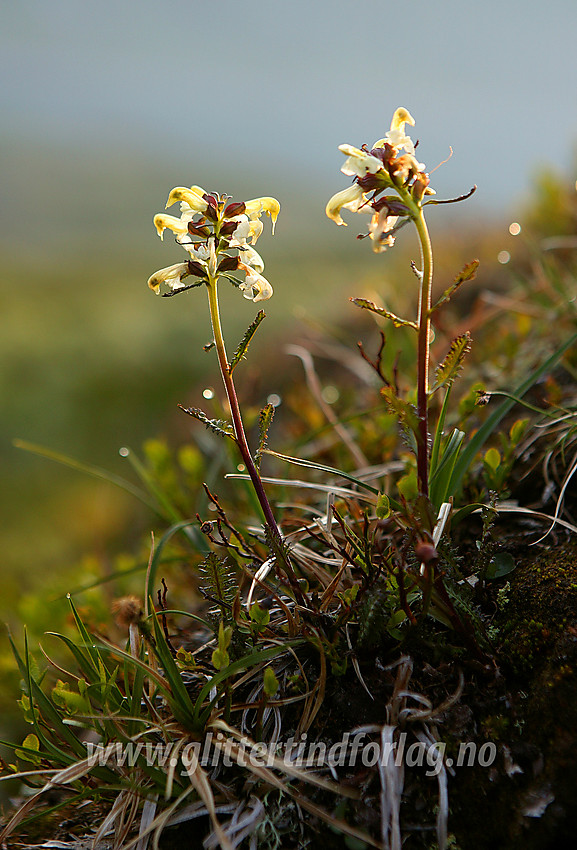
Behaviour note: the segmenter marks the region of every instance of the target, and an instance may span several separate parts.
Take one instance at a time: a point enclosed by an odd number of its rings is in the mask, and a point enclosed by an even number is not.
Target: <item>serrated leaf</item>
[[[398,397],[391,387],[382,387],[381,393],[385,399],[390,412],[396,416],[403,428],[413,434],[418,443],[421,441],[419,425],[419,419],[413,406],[409,403]]]
[[[461,369],[465,357],[471,346],[471,337],[468,331],[454,339],[446,356],[437,368],[435,373],[436,377],[435,383],[430,392],[434,392],[443,386],[451,385]]]
[[[232,373],[234,369],[245,355],[249,345],[260,324],[265,317],[264,311],[260,310],[253,321],[247,329],[229,364],[229,372]]]
[[[232,618],[231,610],[238,588],[237,580],[233,568],[228,565],[225,560],[219,558],[215,553],[211,552],[199,566],[199,570],[202,588],[205,593],[209,595],[216,605],[211,611],[212,616],[218,612],[225,623],[231,622]]]
[[[461,287],[463,283],[470,281],[474,279],[479,266],[479,260],[475,259],[468,263],[467,263],[454,279],[453,283],[443,293],[433,307],[431,311],[432,312],[439,308],[443,304],[449,301],[456,291]]]
[[[186,408],[179,404],[180,409],[203,424],[210,430],[219,435],[235,439],[234,429],[231,424],[223,420],[209,419],[201,409],[197,408]]]
[[[395,327],[400,327],[407,326],[417,330],[419,326],[415,322],[403,319],[397,316],[384,308],[378,306],[373,302],[369,300],[361,298],[351,298],[352,303],[361,308],[366,309],[378,315],[391,321]]]
[[[268,430],[272,421],[274,415],[275,409],[273,405],[269,403],[261,410],[259,417],[259,444],[254,458],[257,469],[260,469],[260,465],[262,457],[267,445]]]

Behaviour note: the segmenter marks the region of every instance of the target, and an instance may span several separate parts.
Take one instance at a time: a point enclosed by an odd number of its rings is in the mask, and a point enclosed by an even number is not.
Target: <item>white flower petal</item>
[[[341,168],[341,172],[349,176],[365,177],[369,173],[373,174],[382,169],[383,163],[377,158],[353,146],[347,144],[339,145],[339,150],[349,156]]]
[[[353,185],[335,194],[328,202],[325,209],[326,215],[338,225],[346,225],[340,214],[341,209],[345,208],[355,212],[360,212],[365,205],[368,212],[373,212],[365,203],[366,197],[361,187],[356,182]]]
[[[167,284],[172,290],[177,289],[184,285],[181,278],[188,276],[189,272],[187,263],[180,263],[161,269],[153,274],[148,281],[148,286],[159,295],[160,288],[163,283]]]

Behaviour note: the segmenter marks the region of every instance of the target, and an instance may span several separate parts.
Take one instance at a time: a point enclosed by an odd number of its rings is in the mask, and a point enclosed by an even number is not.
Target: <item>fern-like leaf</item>
[[[396,328],[406,326],[417,330],[418,328],[417,324],[413,321],[402,319],[384,308],[378,306],[373,302],[363,298],[350,298],[351,302],[362,309],[366,309],[378,315],[391,321]]]
[[[457,376],[462,367],[464,359],[471,346],[471,337],[468,331],[454,339],[446,356],[437,368],[435,373],[436,379],[431,391],[434,392],[443,386],[450,386]]]
[[[234,430],[231,424],[223,420],[209,419],[203,411],[197,408],[186,408],[179,404],[180,409],[197,420],[205,425],[210,430],[217,434],[234,439],[235,437]]]
[[[357,641],[358,649],[367,649],[382,641],[391,612],[391,605],[388,588],[385,582],[379,582],[366,595],[359,612],[359,627]]]
[[[261,411],[259,417],[259,443],[258,448],[255,454],[255,464],[258,470],[259,469],[263,453],[266,450],[267,444],[268,431],[273,418],[275,409],[273,405],[269,403]]]
[[[462,270],[458,273],[453,282],[444,292],[432,308],[431,313],[439,308],[443,304],[449,301],[456,291],[461,287],[463,283],[473,280],[475,278],[477,270],[480,264],[478,259],[475,259],[465,265]]]
[[[396,415],[403,429],[410,437],[411,433],[419,444],[421,441],[421,437],[418,417],[414,406],[398,397],[391,387],[385,387],[381,389],[381,393],[385,399],[390,413]]]
[[[213,552],[210,552],[199,566],[199,571],[202,590],[214,605],[209,612],[210,616],[217,620],[221,620],[226,625],[232,625],[233,621],[232,607],[238,591],[238,582],[234,567],[228,564],[226,560],[220,558]]]
[[[249,345],[260,324],[265,317],[264,311],[260,310],[253,321],[247,329],[240,343],[235,352],[229,365],[229,372],[232,373],[234,369],[245,355]]]

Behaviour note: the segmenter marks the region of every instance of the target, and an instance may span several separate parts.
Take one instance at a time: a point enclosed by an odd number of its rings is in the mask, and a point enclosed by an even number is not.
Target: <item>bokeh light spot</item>
[[[340,395],[338,388],[332,385],[328,385],[324,387],[321,394],[324,401],[329,404],[333,404],[339,399]]]

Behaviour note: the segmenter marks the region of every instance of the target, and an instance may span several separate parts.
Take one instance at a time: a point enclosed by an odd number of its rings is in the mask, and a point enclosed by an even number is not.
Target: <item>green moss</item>
[[[536,551],[534,559],[521,561],[510,579],[506,606],[499,605],[494,624],[498,628],[500,637],[500,652],[503,660],[508,661],[517,673],[529,673],[536,667],[542,666],[545,658],[558,640],[576,619],[577,605],[577,546],[572,543],[561,550],[542,552]]]

